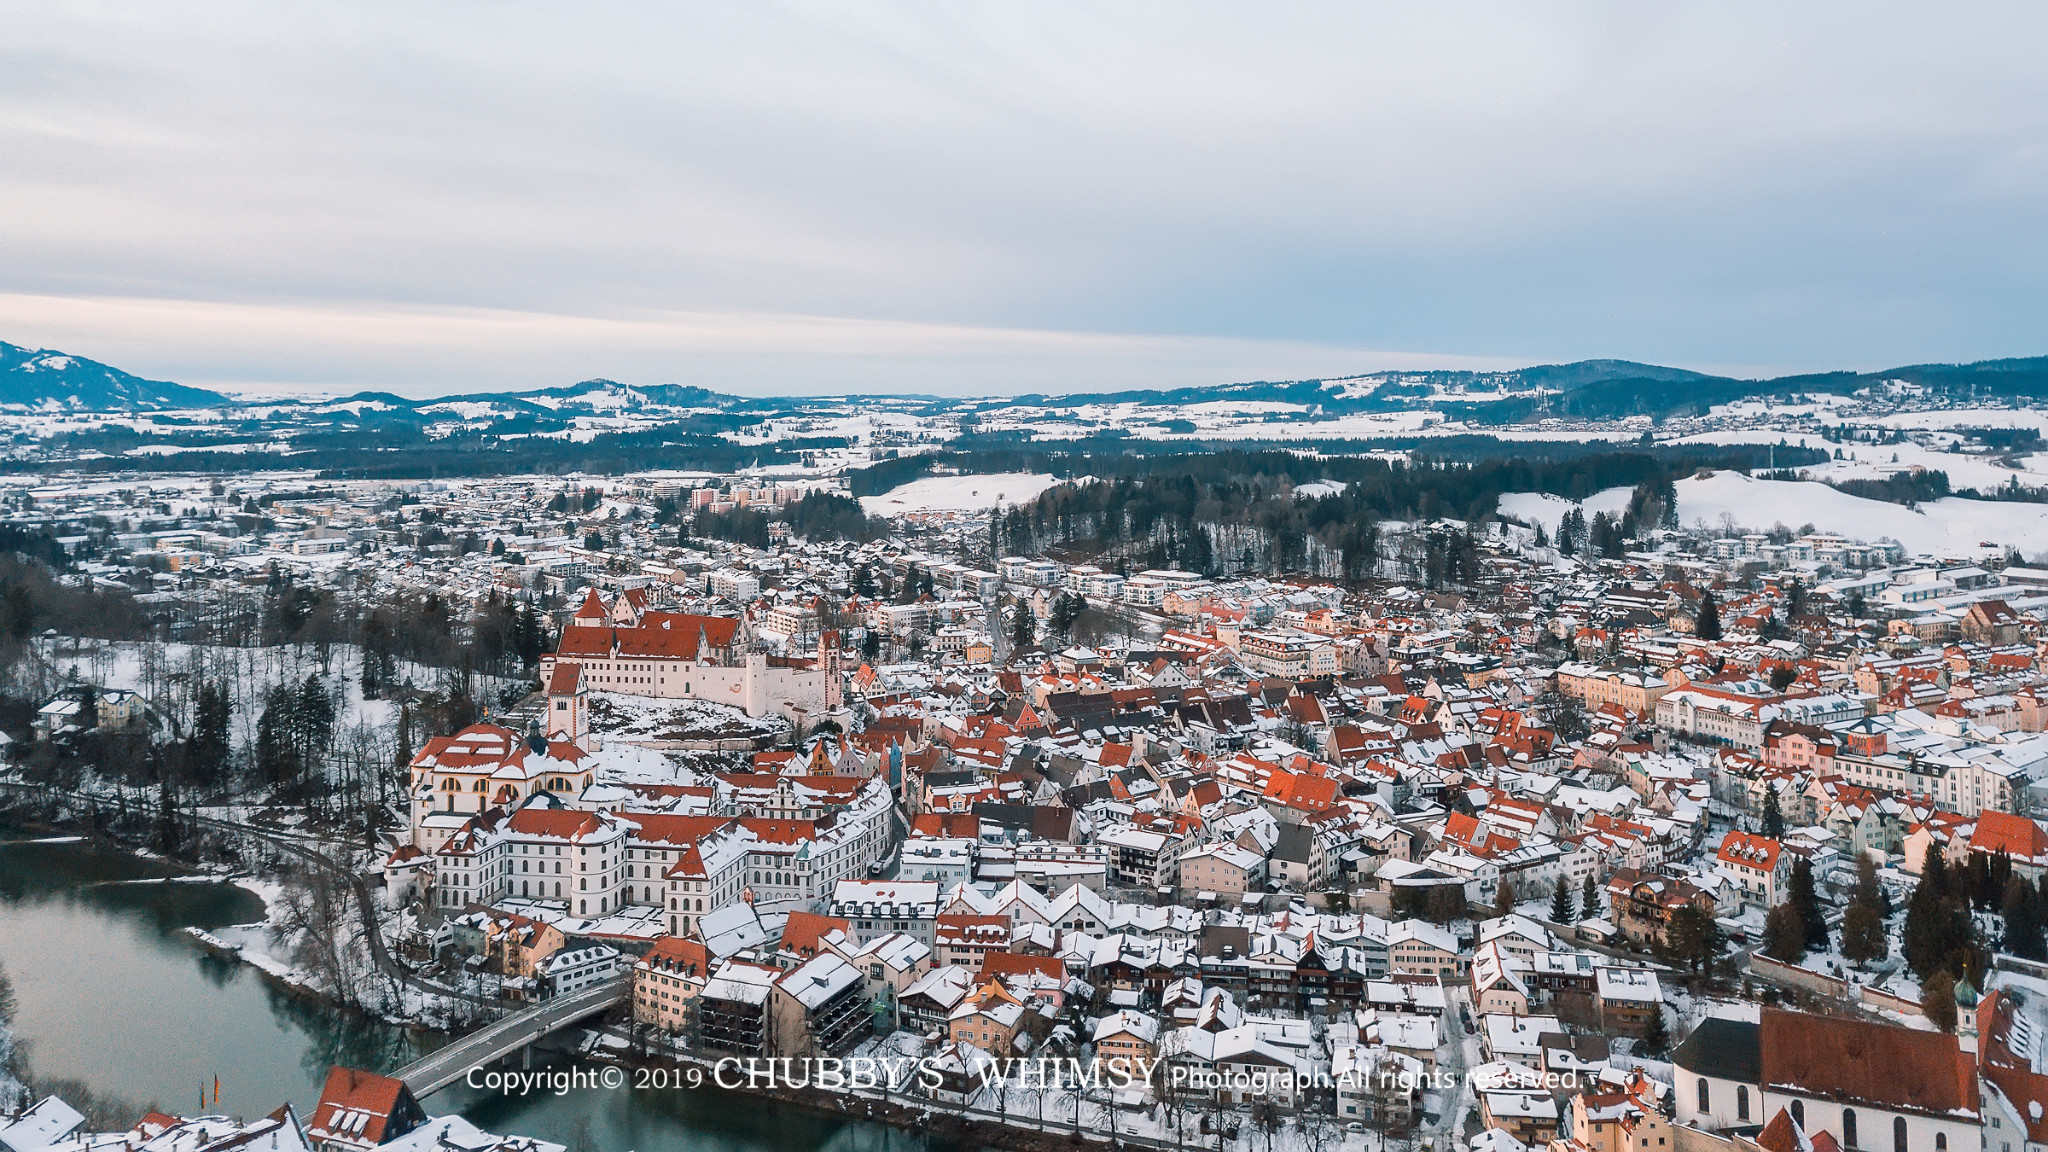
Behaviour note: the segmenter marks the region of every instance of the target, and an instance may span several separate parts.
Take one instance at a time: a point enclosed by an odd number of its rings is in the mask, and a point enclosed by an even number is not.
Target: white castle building
[[[836,630],[821,631],[815,656],[809,659],[776,658],[748,648],[748,624],[742,619],[647,610],[635,589],[606,607],[593,588],[561,636],[556,651],[541,657],[541,677],[551,695],[547,733],[578,741],[583,729],[571,727],[572,716],[558,715],[557,702],[585,690],[666,699],[692,699],[736,707],[754,717],[780,712],[802,731],[843,706],[843,681]]]

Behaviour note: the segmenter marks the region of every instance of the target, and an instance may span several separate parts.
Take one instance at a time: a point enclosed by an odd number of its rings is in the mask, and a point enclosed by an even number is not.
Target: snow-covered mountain
[[[33,350],[0,341],[0,409],[71,411],[146,411],[217,406],[228,402],[227,398],[215,392],[164,381],[147,380],[93,360],[45,349]]]
[[[138,377],[83,357],[0,343],[0,412],[138,412],[230,406],[284,424],[358,421],[491,427],[499,434],[551,432],[574,428],[620,431],[681,422],[690,432],[764,438],[846,434],[837,424],[891,415],[943,440],[956,436],[1068,437],[1118,433],[1264,439],[1398,434],[1438,422],[1477,428],[1561,421],[1582,424],[1706,416],[1711,410],[1757,398],[1909,392],[1944,402],[2038,403],[2048,399],[2048,358],[1910,366],[1869,373],[1842,372],[1747,380],[1623,360],[1591,360],[1499,371],[1393,371],[1323,379],[1236,382],[1178,389],[961,398],[911,395],[740,397],[689,384],[630,384],[597,378],[559,387],[411,399],[375,391],[327,400],[237,402],[212,391]]]

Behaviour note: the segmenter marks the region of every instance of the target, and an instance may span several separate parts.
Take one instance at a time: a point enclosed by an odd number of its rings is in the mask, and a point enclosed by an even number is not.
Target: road
[[[1471,1010],[1468,986],[1461,983],[1445,987],[1444,1025],[1452,1040],[1438,1062],[1439,1084],[1448,1081],[1453,1087],[1443,1095],[1442,1113],[1437,1124],[1425,1129],[1435,1140],[1436,1147],[1442,1149],[1462,1149],[1467,1117],[1477,1103],[1469,1075],[1470,1069],[1483,1063],[1479,1035],[1465,1033],[1463,1019]]]

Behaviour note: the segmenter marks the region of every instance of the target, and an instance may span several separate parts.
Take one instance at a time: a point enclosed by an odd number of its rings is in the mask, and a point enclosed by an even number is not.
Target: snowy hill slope
[[[154,410],[207,407],[228,403],[227,398],[218,393],[168,382],[147,380],[92,360],[45,349],[33,350],[0,341],[0,408],[36,410]]]

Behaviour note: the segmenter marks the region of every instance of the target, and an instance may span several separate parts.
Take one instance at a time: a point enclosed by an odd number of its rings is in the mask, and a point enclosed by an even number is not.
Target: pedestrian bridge
[[[464,1078],[471,1068],[490,1064],[509,1056],[550,1033],[626,1001],[630,995],[631,975],[623,975],[611,981],[544,1001],[499,1020],[424,1057],[393,1074],[417,1097],[424,1097]]]

